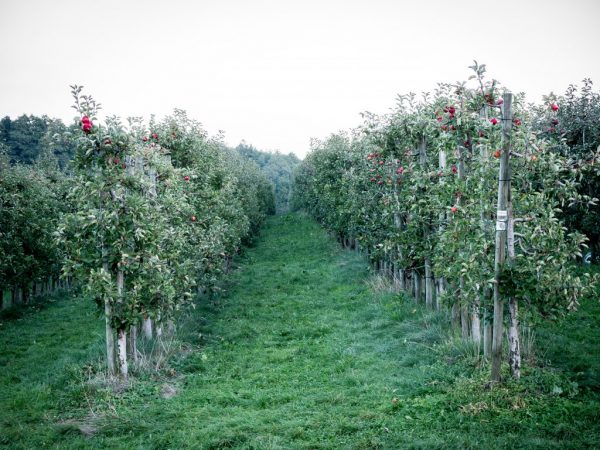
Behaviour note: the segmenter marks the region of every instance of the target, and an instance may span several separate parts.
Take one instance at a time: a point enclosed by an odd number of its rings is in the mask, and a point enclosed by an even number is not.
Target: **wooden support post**
[[[498,189],[495,255],[495,262],[494,266],[495,278],[493,297],[494,301],[491,378],[491,382],[499,382],[501,377],[502,346],[503,332],[504,299],[501,297],[500,288],[501,276],[506,257],[506,249],[508,221],[508,207],[511,199],[510,184],[510,158],[511,144],[510,139],[512,124],[512,93],[505,93],[503,97],[502,138],[502,150],[500,162]]]

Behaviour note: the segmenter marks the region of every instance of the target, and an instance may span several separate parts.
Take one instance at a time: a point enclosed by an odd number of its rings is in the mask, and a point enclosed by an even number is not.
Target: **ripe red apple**
[[[520,126],[522,124],[521,119],[517,118],[513,120],[513,121],[516,126]]]
[[[145,136],[142,138],[143,142],[147,142],[148,141],[148,137]]]
[[[458,171],[457,167],[454,165],[452,165],[451,169],[452,173],[456,174]]]
[[[448,130],[448,126],[446,125],[442,125],[441,128],[443,131],[447,131]]]
[[[496,105],[499,106],[503,104],[503,99],[499,99],[496,101]]]
[[[90,118],[86,115],[84,115],[81,119],[81,123],[83,124],[87,123],[91,123],[91,122]]]
[[[190,177],[186,175],[186,176],[183,177],[184,181],[186,181],[186,182],[190,180]]]
[[[158,140],[158,136],[157,133],[152,133],[152,138],[156,140]]]
[[[376,182],[376,180],[373,176],[372,178],[370,178],[371,183],[372,182]]]
[[[556,112],[559,108],[558,104],[554,103],[551,104],[551,109]]]
[[[455,107],[452,106],[448,108],[448,113],[453,116],[454,115],[456,111]]]
[[[496,158],[500,158],[501,154],[501,151],[500,150],[496,150],[493,155]]]
[[[494,117],[495,118],[491,118],[490,121],[493,124],[491,125],[496,125],[498,122],[498,120]]]
[[[191,216],[191,221],[194,222],[197,220],[196,216],[194,215]]]
[[[457,212],[458,209],[456,209],[458,208],[453,206],[451,209],[451,211],[453,214]]]
[[[437,119],[438,122],[440,122],[444,119],[443,118],[442,116],[438,116]]]

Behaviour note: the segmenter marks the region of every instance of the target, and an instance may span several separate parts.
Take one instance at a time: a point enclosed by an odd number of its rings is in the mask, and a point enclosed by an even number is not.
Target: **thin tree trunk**
[[[471,335],[472,341],[476,344],[479,354],[479,350],[481,345],[481,328],[479,308],[480,308],[480,301],[478,297],[474,303],[472,307],[471,316]]]
[[[431,268],[431,262],[429,258],[425,258],[425,301],[426,305],[429,309],[433,309],[434,303],[434,294],[435,286],[433,274]]]
[[[153,328],[152,321],[149,317],[145,317],[142,325],[144,337],[147,340],[151,340],[153,337]]]
[[[127,330],[124,328],[119,328],[117,334],[118,346],[119,371],[122,378],[127,379],[128,375],[127,348]],[[122,300],[124,284],[124,274],[122,270],[117,270],[117,295],[120,300]]]
[[[460,305],[458,301],[455,301],[452,306],[451,311],[451,320],[452,328],[455,329],[459,328],[460,324]]]
[[[104,305],[105,325],[106,348],[107,364],[108,373],[111,378],[116,374],[115,362],[115,349],[114,330],[112,326],[112,308],[109,299],[105,299]],[[109,272],[109,266],[106,260],[106,251],[103,247],[103,271],[107,273]]]
[[[509,363],[512,376],[516,379],[520,379],[521,359],[520,343],[519,332],[518,307],[518,300],[514,297],[510,297],[509,302],[510,323],[509,330]]]
[[[134,364],[138,362],[137,341],[137,325],[135,325],[130,328],[128,335],[128,354],[129,358]]]
[[[117,335],[119,367],[119,371],[120,375],[123,379],[127,379],[128,375],[127,347],[127,331],[123,328],[119,328]]]
[[[492,349],[492,323],[490,315],[487,308],[484,311],[484,319],[483,330],[484,328],[483,337],[483,342],[484,356],[487,360],[491,357]]]
[[[437,284],[436,306],[436,310],[440,311],[442,307],[442,298],[445,293],[446,288],[445,284],[445,279],[444,277],[440,277],[436,279],[437,281],[436,286]]]
[[[420,275],[416,269],[412,269],[414,270],[412,271],[413,277],[414,293],[415,303],[419,303],[421,299],[421,284]]]
[[[461,328],[461,332],[463,339],[468,339],[469,337],[469,317],[468,310],[466,306],[461,306],[460,308]]]

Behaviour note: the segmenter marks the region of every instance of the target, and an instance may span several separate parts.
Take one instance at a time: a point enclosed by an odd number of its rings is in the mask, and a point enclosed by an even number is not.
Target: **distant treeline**
[[[300,162],[299,158],[292,153],[286,155],[279,152],[272,153],[260,151],[250,145],[243,142],[236,147],[237,152],[242,156],[255,162],[272,182],[275,192],[276,209],[277,213],[282,213],[289,210],[289,201],[291,192],[292,180],[294,171]]]
[[[23,115],[13,120],[8,115],[0,120],[0,144],[4,146],[11,164],[19,163],[31,164],[44,154],[54,154],[61,168],[66,168],[75,153],[75,141],[69,138],[69,131],[76,129],[76,125],[67,126],[59,119],[55,119],[45,116]]]

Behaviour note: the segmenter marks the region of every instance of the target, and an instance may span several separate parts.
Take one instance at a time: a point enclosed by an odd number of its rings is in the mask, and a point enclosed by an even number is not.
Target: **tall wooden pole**
[[[500,293],[500,279],[506,257],[507,231],[509,218],[508,209],[511,200],[510,183],[510,158],[511,144],[510,139],[512,124],[512,93],[504,93],[503,98],[502,131],[502,151],[500,159],[498,190],[495,253],[495,263],[494,267],[495,275],[494,292],[493,296],[494,302],[491,380],[495,382],[500,382],[502,354],[503,328],[504,301]]]

